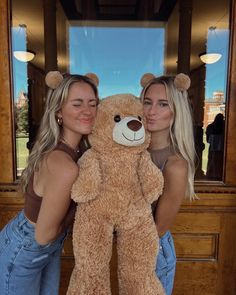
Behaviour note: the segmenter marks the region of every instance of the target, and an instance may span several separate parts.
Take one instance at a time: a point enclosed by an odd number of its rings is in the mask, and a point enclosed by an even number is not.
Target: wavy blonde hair
[[[186,90],[182,91],[178,90],[174,84],[175,76],[161,76],[152,79],[146,84],[141,93],[141,101],[143,101],[146,92],[149,87],[154,84],[161,84],[165,86],[170,108],[174,115],[174,119],[170,127],[170,139],[172,148],[187,161],[188,165],[188,184],[186,190],[186,197],[190,198],[192,201],[196,196],[194,192],[194,185],[195,163],[195,158],[196,154],[195,149],[193,128],[192,111],[189,101],[187,92]]]
[[[98,91],[96,86],[94,82],[89,78],[85,76],[79,75],[73,75],[67,74],[63,76],[63,79],[59,86],[55,89],[49,89],[47,93],[44,114],[42,118],[37,136],[34,145],[30,154],[28,158],[28,162],[27,166],[22,173],[20,182],[20,186],[23,192],[25,192],[32,173],[38,169],[40,163],[45,155],[54,149],[58,143],[60,138],[61,132],[61,128],[57,122],[57,115],[62,106],[65,104],[68,98],[68,93],[70,86],[74,83],[79,82],[83,82],[89,84],[92,88],[98,101]]]

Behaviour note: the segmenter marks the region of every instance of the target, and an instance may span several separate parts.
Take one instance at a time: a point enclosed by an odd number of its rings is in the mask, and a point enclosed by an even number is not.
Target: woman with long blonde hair
[[[142,76],[141,83],[143,89],[141,93],[141,100],[143,104],[144,113],[147,121],[147,128],[151,133],[151,142],[149,148],[150,155],[154,163],[162,170],[164,178],[164,188],[163,193],[157,203],[153,204],[153,214],[160,240],[159,254],[157,258],[156,273],[168,295],[172,294],[176,263],[176,258],[174,245],[170,230],[184,197],[191,199],[195,198],[194,189],[194,176],[195,168],[194,164],[195,154],[192,117],[187,92],[190,85],[190,80],[188,76],[183,74],[179,74],[175,76],[164,76],[156,77],[149,73]]]
[[[0,263],[1,267],[0,284],[1,295],[18,295],[57,295],[59,291],[60,267],[60,254],[69,228],[74,221],[75,206],[70,197],[71,187],[78,175],[79,169],[77,162],[79,155],[79,146],[84,136],[90,133],[94,123],[98,101],[98,94],[97,87],[98,81],[95,75],[86,76],[66,74],[62,75],[57,71],[47,73],[46,82],[49,88],[46,100],[45,110],[36,139],[28,160],[28,164],[21,177],[21,184],[25,199],[24,209],[4,227],[0,234]]]

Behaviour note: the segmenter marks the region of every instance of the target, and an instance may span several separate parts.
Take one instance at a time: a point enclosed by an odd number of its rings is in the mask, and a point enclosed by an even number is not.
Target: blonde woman
[[[79,169],[77,164],[78,156],[78,148],[83,136],[90,133],[95,119],[98,100],[98,94],[96,84],[98,80],[93,81],[94,76],[89,77],[78,75],[62,75],[58,72],[49,72],[46,77],[46,82],[49,87],[44,113],[36,140],[28,160],[28,165],[22,174],[21,183],[25,198],[24,209],[12,220],[8,223],[0,233],[0,263],[1,267],[0,284],[1,295],[18,295],[57,295],[59,291],[60,265],[60,257],[62,246],[68,230],[74,219],[75,205],[71,202],[70,193],[71,187],[78,175]]]
[[[183,74],[179,74],[175,77],[171,76],[167,76],[155,77],[151,74],[145,74],[141,80],[142,89],[141,98],[143,105],[144,112],[147,122],[147,128],[151,133],[151,141],[149,149],[153,162],[163,171],[164,181],[164,188],[163,193],[158,202],[153,205],[154,217],[158,233],[160,237],[160,247],[157,260],[156,273],[162,283],[167,295],[172,294],[175,273],[176,261],[175,249],[172,237],[169,231],[179,210],[182,200],[186,197],[192,199],[194,198],[194,162],[195,152],[194,147],[193,126],[187,91],[190,85],[190,81],[189,77]]]

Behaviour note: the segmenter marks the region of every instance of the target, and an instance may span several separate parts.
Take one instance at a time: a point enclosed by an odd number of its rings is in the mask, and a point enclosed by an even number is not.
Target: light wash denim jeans
[[[66,234],[62,235],[55,241],[46,245],[40,245],[35,241],[34,234],[34,226],[28,222],[22,210],[18,215],[7,224],[0,233],[0,291],[1,295],[58,295],[59,291],[60,271],[60,256]]]
[[[166,295],[171,295],[172,293],[174,281],[176,265],[176,257],[174,244],[172,236],[170,232],[168,230],[160,239],[159,253],[157,259],[156,270],[156,274],[157,276],[161,282],[166,293]]]

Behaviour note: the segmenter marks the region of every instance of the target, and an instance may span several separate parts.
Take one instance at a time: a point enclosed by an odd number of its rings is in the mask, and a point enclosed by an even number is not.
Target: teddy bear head
[[[138,153],[146,149],[150,142],[150,134],[145,129],[145,119],[143,113],[143,108],[141,103],[138,98],[130,94],[116,94],[108,97],[102,100],[99,105],[94,127],[92,132],[89,136],[89,140],[93,148],[98,151],[104,153],[109,153],[119,151],[127,151],[127,149],[131,152]]]

